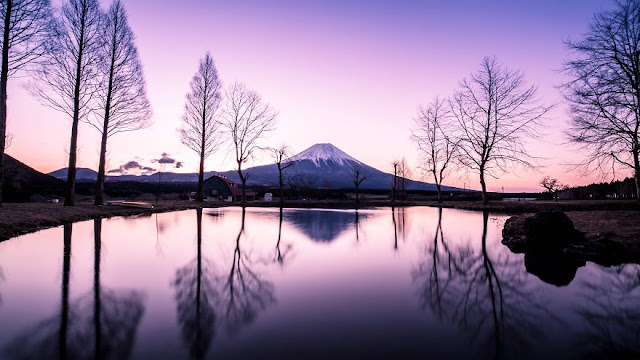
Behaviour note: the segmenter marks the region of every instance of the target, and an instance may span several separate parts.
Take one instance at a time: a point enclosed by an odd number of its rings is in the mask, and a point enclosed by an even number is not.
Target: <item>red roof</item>
[[[223,176],[215,175],[213,175],[223,180],[228,186],[233,196],[242,196],[242,187],[238,185],[229,179]],[[246,190],[246,196],[255,196],[257,192],[250,190]]]

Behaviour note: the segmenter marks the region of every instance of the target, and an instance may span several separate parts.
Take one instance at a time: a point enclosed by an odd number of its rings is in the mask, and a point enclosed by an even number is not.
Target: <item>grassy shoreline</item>
[[[153,209],[132,208],[117,206],[95,206],[89,203],[82,203],[74,207],[65,207],[60,204],[32,203],[5,203],[0,208],[0,241],[44,229],[84,220],[122,216],[131,216],[191,209],[200,207],[211,208],[241,205],[232,203],[206,203],[200,204],[188,201],[162,201],[155,203]],[[352,209],[357,208],[426,206],[478,211],[488,211],[492,213],[510,214],[533,213],[545,210],[560,210],[569,212],[600,211],[640,211],[640,202],[632,201],[563,201],[557,202],[547,201],[499,202],[491,202],[487,204],[469,201],[452,201],[440,203],[433,201],[397,201],[393,203],[389,201],[363,201],[359,205],[352,201],[285,201],[282,206],[288,208],[325,208]],[[249,202],[247,207],[281,207],[279,202]]]

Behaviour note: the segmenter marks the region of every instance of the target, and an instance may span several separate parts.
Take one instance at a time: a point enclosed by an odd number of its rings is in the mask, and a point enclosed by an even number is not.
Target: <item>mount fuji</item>
[[[285,163],[292,163],[292,166],[283,171],[283,177],[287,179],[299,175],[303,175],[312,180],[314,188],[350,188],[354,187],[352,171],[353,167],[359,167],[366,178],[361,184],[360,189],[391,189],[394,175],[386,173],[367,165],[346,153],[330,143],[320,143],[312,146],[288,159]],[[249,175],[247,185],[275,186],[278,182],[278,171],[275,163],[251,168],[245,170]],[[423,182],[407,180],[407,190],[435,190],[435,185]],[[234,181],[239,181],[238,175],[232,171],[220,173]],[[456,191],[461,190],[456,188],[443,186],[442,191]]]

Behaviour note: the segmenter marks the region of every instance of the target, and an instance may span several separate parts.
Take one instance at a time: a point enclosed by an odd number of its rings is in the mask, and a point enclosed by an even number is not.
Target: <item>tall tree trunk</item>
[[[106,168],[106,157],[107,137],[108,119],[105,115],[105,120],[103,128],[103,132],[101,142],[99,166],[97,177],[95,198],[94,205],[103,205],[104,201],[104,187]]]
[[[75,206],[75,189],[77,153],[77,141],[79,120],[80,104],[80,90],[82,71],[82,62],[84,47],[84,43],[86,16],[86,10],[83,10],[81,27],[78,51],[78,56],[76,66],[76,75],[74,89],[74,97],[73,118],[71,135],[69,153],[69,161],[64,206]]]
[[[68,169],[67,180],[65,192],[65,199],[64,206],[75,206],[75,189],[76,171],[77,143],[78,125],[79,119],[77,111],[74,111],[74,118],[72,126],[72,130],[70,142],[70,147]]]
[[[242,203],[243,205],[246,204],[246,188],[245,190],[246,179],[243,174],[241,168],[241,164],[242,163],[238,162],[238,168],[237,172],[240,178],[242,187]]]
[[[282,168],[280,163],[278,163],[277,165],[278,167],[279,175],[279,179],[280,197],[280,203],[282,204],[284,201],[283,185]]]
[[[485,180],[484,173],[484,169],[482,166],[480,169],[480,181],[482,192],[482,200],[484,204],[487,204],[488,202],[488,198],[487,193]]]
[[[396,193],[397,179],[397,165],[394,164],[394,172],[392,188],[392,192],[391,201],[394,202],[395,202]]]
[[[357,184],[355,185],[356,199],[356,203],[358,206],[359,202],[359,185]]]
[[[196,201],[199,202],[203,202],[203,193],[204,171],[204,147],[201,153],[199,169],[198,184],[196,197]]]
[[[2,65],[0,77],[0,206],[2,205],[3,199],[3,194],[2,189],[3,185],[4,165],[4,157],[6,142],[7,105],[7,89],[8,77],[9,37],[13,0],[7,0],[6,7],[2,48]]]
[[[634,177],[636,189],[636,201],[640,201],[640,149],[639,149],[633,152],[634,162],[635,172]]]
[[[442,202],[441,193],[441,185],[438,179],[435,169],[432,172],[432,173],[434,177],[434,181],[436,185],[437,194],[437,198],[438,202]]]
[[[98,174],[96,185],[96,191],[94,205],[103,205],[104,201],[103,197],[106,167],[106,154],[111,105],[113,89],[113,83],[115,63],[116,53],[116,37],[117,29],[116,27],[112,41],[110,68],[107,92],[107,97],[105,105],[103,127],[101,143],[100,158]],[[115,25],[117,28],[117,23]]]

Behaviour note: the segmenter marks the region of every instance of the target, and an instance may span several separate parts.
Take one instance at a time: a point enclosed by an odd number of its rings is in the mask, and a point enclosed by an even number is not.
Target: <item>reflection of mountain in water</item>
[[[285,210],[284,215],[284,220],[305,234],[314,241],[323,242],[330,242],[337,238],[340,234],[356,223],[356,216],[354,212],[341,211],[319,210],[296,209],[294,210]],[[360,213],[358,216],[360,221],[371,215]]]

